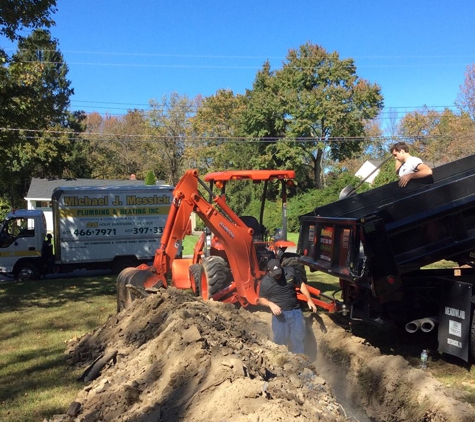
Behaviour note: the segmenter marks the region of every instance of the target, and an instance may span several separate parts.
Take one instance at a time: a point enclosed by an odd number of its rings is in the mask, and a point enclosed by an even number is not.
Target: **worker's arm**
[[[302,282],[300,286],[300,290],[303,295],[307,298],[307,303],[310,309],[314,312],[316,312],[317,311],[316,306],[312,299],[305,283]]]
[[[269,307],[272,313],[277,316],[278,315],[282,314],[280,313],[282,312],[280,307],[271,301],[265,298],[261,297],[260,296],[257,300],[257,304],[260,305],[267,307]]]
[[[426,177],[432,175],[432,169],[424,163],[420,163],[417,167],[417,171],[413,173],[407,174],[401,177],[399,181],[399,186],[404,187],[408,184],[411,179],[414,179]]]

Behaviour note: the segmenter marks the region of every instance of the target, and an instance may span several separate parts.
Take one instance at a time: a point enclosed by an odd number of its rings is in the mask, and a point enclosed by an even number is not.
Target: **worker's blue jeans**
[[[274,341],[277,344],[282,345],[286,345],[291,352],[296,353],[304,353],[305,323],[301,308],[288,311],[282,311],[281,315],[277,316],[273,315],[272,322],[272,326]]]

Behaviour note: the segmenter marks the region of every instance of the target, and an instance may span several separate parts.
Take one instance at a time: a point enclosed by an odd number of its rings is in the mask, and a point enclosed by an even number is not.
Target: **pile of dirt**
[[[69,364],[85,369],[82,379],[87,383],[65,414],[54,418],[54,422],[132,421],[136,422],[179,421],[233,422],[302,421],[361,421],[462,422],[475,420],[475,409],[462,400],[462,393],[445,387],[427,371],[413,367],[400,356],[382,354],[379,349],[346,331],[325,314],[306,314],[307,342],[304,355],[296,355],[270,341],[270,312],[254,312],[219,302],[205,302],[182,291],[170,288],[140,300],[136,300],[130,308],[110,318],[101,328],[71,343],[66,351]]]
[[[309,358],[304,355],[295,355],[269,341],[269,325],[265,318],[228,304],[216,302],[205,302],[182,291],[171,288],[141,300],[136,300],[130,308],[110,318],[101,328],[70,345],[67,351],[70,364],[89,368],[82,376],[88,383],[68,409],[68,415],[59,415],[54,420],[91,422],[104,421],[204,421],[208,422],[229,421],[347,421],[344,409],[339,404]],[[96,378],[98,365],[103,368]],[[96,367],[89,367],[98,359]]]

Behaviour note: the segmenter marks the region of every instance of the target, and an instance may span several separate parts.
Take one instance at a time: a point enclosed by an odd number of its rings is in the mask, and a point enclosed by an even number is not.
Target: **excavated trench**
[[[458,400],[456,394],[439,383],[427,372],[412,367],[400,356],[386,355],[363,339],[345,331],[326,314],[306,314],[307,332],[306,355],[295,355],[270,341],[270,313],[259,309],[253,312],[220,302],[204,301],[179,290],[171,288],[132,303],[131,307],[108,319],[101,328],[70,344],[66,350],[68,362],[84,371],[85,386],[65,414],[55,418],[55,422],[96,422],[100,421],[129,422],[175,421],[212,422],[230,421],[234,422],[317,421],[361,421],[461,422],[475,420],[475,411],[471,406]],[[98,361],[102,366],[96,372]]]
[[[407,349],[407,345],[400,344],[409,339],[415,342],[414,349],[436,342],[436,335],[415,338],[405,335],[401,338],[393,331],[382,333],[377,329],[362,325],[365,335],[360,337],[343,328],[335,322],[335,318],[327,314],[321,314],[307,319],[308,329],[318,346],[315,362],[321,376],[328,382],[339,401],[355,418],[361,421],[365,420],[387,422],[405,421],[438,422],[475,421],[475,409],[463,400],[464,393],[446,386],[433,377],[430,370],[422,370],[417,363],[411,363],[397,353]]]

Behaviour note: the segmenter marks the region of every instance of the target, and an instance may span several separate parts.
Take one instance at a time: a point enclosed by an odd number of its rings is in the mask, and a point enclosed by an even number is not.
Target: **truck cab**
[[[31,279],[33,275],[36,279],[40,274],[38,273],[42,266],[42,251],[46,236],[46,220],[43,212],[36,210],[18,210],[9,213],[1,225],[0,234],[0,273],[20,279]]]

